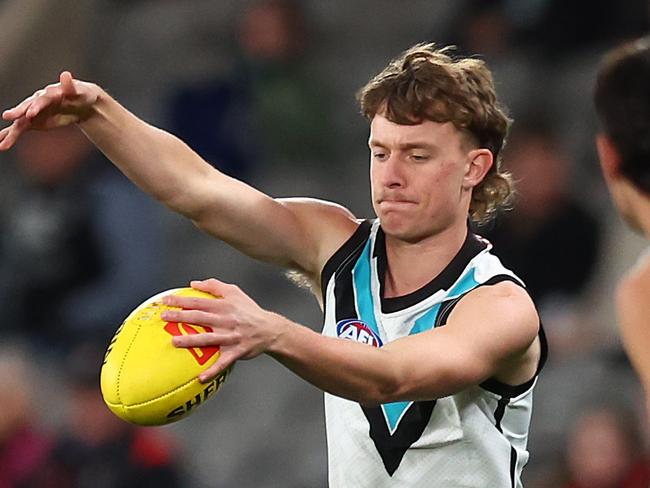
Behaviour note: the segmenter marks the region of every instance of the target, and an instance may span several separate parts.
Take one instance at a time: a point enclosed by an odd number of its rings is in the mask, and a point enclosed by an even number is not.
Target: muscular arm
[[[206,301],[205,305],[213,307],[210,315],[187,310],[171,312],[167,318],[214,326],[214,335],[174,338],[177,346],[204,345],[211,339],[222,345],[222,357],[213,370],[206,372],[206,379],[217,374],[237,359],[254,357],[264,351],[317,387],[330,393],[369,405],[405,400],[419,400],[439,398],[455,393],[493,376],[501,378],[519,378],[518,383],[523,383],[534,375],[539,355],[537,336],[539,321],[533,305],[525,291],[510,282],[476,289],[458,303],[445,326],[397,340],[379,348],[337,338],[326,337],[277,315],[264,311],[257,307],[235,287],[217,283],[203,282],[200,289],[225,296],[223,300]],[[183,305],[195,309],[199,302],[189,300]],[[175,297],[171,299],[178,305],[182,300]]]
[[[526,294],[516,285],[505,283],[476,290],[461,301],[454,310],[445,326],[394,341],[378,349],[348,341],[324,337],[319,344],[311,331],[286,329],[281,340],[271,349],[270,354],[310,382],[329,392],[367,404],[377,404],[405,400],[421,400],[439,398],[455,393],[501,372],[505,364],[518,356],[524,355],[535,339],[539,320]]]
[[[5,112],[2,117],[13,122],[11,126],[0,131],[0,151],[10,148],[21,133],[32,128],[47,129],[77,123],[91,141],[128,177],[143,190],[169,207],[191,219],[197,226],[255,258],[301,270],[313,278],[317,277],[325,261],[354,231],[357,225],[352,213],[337,205],[311,199],[274,199],[244,183],[219,172],[178,138],[139,119],[113,99],[97,85],[72,79],[69,73],[63,73],[59,83],[40,90],[13,109]]]

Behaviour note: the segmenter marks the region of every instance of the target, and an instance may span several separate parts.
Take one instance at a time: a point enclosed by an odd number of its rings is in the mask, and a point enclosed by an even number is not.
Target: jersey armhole
[[[536,371],[531,379],[519,385],[510,385],[502,382],[493,377],[487,379],[479,385],[481,388],[504,397],[511,398],[515,397],[525,392],[531,388],[546,362],[548,355],[548,345],[543,326],[540,320],[538,336],[540,341],[541,352]],[[480,284],[468,292],[457,298],[449,302],[445,307],[441,308],[441,312],[436,321],[436,327],[443,326],[454,308],[463,296],[479,287],[493,285],[505,281],[510,281],[519,286],[526,289],[523,283],[516,277],[506,274],[499,274]]]
[[[538,337],[540,341],[540,355],[535,373],[530,380],[518,385],[511,385],[502,382],[493,377],[489,378],[479,385],[481,388],[506,398],[513,398],[526,392],[532,387],[544,366],[547,360],[548,354],[548,343],[541,319],[539,323]],[[497,275],[480,286],[495,284],[502,281],[511,281],[526,290],[523,282],[509,275]]]
[[[501,382],[494,378],[490,378],[479,385],[481,388],[506,398],[514,398],[524,393],[530,389],[539,375],[546,362],[548,355],[548,344],[542,323],[540,321],[538,336],[540,340],[540,356],[536,371],[532,378],[523,384],[517,385],[511,385]]]
[[[332,276],[343,263],[350,254],[361,244],[367,240],[372,224],[372,220],[364,220],[355,231],[352,235],[328,260],[325,264],[321,273],[321,291],[324,304],[326,298],[327,284]]]

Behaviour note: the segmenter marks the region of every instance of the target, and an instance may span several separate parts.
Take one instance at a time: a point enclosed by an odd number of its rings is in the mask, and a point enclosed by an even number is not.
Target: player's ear
[[[621,159],[620,154],[613,142],[606,134],[601,133],[596,136],[596,146],[601,166],[605,179],[609,180],[616,179],[620,174]]]
[[[463,181],[463,186],[467,188],[473,188],[481,182],[493,164],[493,153],[489,150],[484,148],[480,148],[469,151],[468,156],[468,162],[465,175]]]

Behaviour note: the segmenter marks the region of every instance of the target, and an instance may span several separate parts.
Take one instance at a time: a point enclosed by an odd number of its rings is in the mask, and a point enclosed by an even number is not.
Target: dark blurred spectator
[[[532,99],[540,99],[548,87],[547,77],[541,76],[536,65],[537,63],[521,45],[516,42],[517,26],[502,0],[490,0],[482,1],[468,0],[466,8],[460,9],[445,37],[444,44],[454,44],[462,54],[476,56],[486,61],[491,68],[495,81],[499,87],[500,100],[510,112],[515,114]]]
[[[30,373],[27,358],[17,349],[8,349],[5,345],[0,352],[0,488],[40,488],[42,480],[41,475],[52,445],[51,437],[44,433],[34,419],[33,400],[33,378]]]
[[[68,344],[82,338],[108,339],[131,308],[154,291],[162,261],[162,236],[155,217],[155,206],[95,151],[80,131],[74,127],[50,132],[31,133],[15,150],[15,161],[19,175],[16,187],[0,210],[0,306],[4,315],[2,330],[28,338],[34,344],[40,344],[44,350],[66,350]]]
[[[504,257],[504,261],[522,276],[535,299],[542,302],[556,295],[578,296],[590,278],[597,255],[599,243],[599,231],[596,218],[586,207],[575,199],[569,186],[572,165],[551,128],[543,119],[516,121],[504,157],[506,166],[511,172],[516,182],[517,200],[512,210],[500,216],[493,230],[487,233]]]
[[[495,225],[482,231],[500,253],[505,264],[521,276],[538,305],[552,345],[562,347],[558,342],[566,339],[572,342],[571,331],[559,329],[565,326],[565,313],[571,315],[573,304],[580,298],[595,269],[601,244],[601,233],[598,221],[588,208],[575,198],[570,188],[571,162],[558,141],[557,137],[542,115],[515,122],[510,140],[504,154],[504,161],[516,181],[517,197],[513,210],[498,217]]]
[[[450,43],[456,45],[466,54],[479,54],[489,60],[491,66],[494,59],[510,56],[515,48],[513,41],[515,28],[503,2],[499,0],[478,1],[468,0],[466,7],[459,11],[459,15],[454,21],[448,34]]]
[[[127,423],[115,416],[104,403],[99,388],[99,373],[102,361],[102,351],[92,344],[82,344],[69,356],[65,370],[70,386],[71,409],[65,428],[56,441],[47,465],[43,470],[47,475],[47,482],[42,488],[171,488],[187,486],[183,481],[183,474],[180,468],[181,456],[172,438],[161,429],[137,427]]]
[[[585,412],[576,422],[568,436],[566,455],[566,461],[569,481],[562,487],[567,488],[647,488],[650,484],[650,459],[641,442],[641,434],[635,417],[624,409],[603,407]]]
[[[272,167],[279,163],[303,164],[323,159],[331,145],[328,97],[325,87],[311,75],[307,66],[310,30],[307,23],[303,2],[292,0],[260,0],[244,11],[237,25],[234,69],[229,76],[199,84],[181,87],[171,101],[171,130],[183,139],[207,160],[229,174],[246,179],[254,169],[253,164],[263,164]]]
[[[517,42],[523,43],[532,54],[539,54],[552,61],[582,52],[592,50],[596,47],[613,43],[642,34],[650,27],[650,8],[646,0],[627,0],[623,2],[615,0],[583,0],[568,2],[561,0],[545,0],[534,2],[520,2],[513,0],[502,0],[517,28]]]
[[[469,0],[456,24],[465,33],[457,40],[462,47],[466,44],[476,52],[490,56],[498,53],[506,55],[516,46],[525,50],[535,61],[555,63],[579,53],[642,34],[650,27],[650,8],[645,0],[628,0],[624,2],[613,0],[583,0],[568,2],[561,0],[542,0],[527,2],[512,0]]]
[[[456,44],[463,53],[481,57],[489,63],[498,86],[501,99],[516,118],[533,99],[553,110],[557,126],[572,133],[568,136],[575,159],[593,159],[593,151],[585,154],[585,143],[590,150],[594,127],[590,125],[593,115],[585,93],[590,91],[598,53],[604,47],[626,38],[632,38],[650,29],[650,6],[646,0],[631,0],[624,2],[613,0],[578,1],[546,0],[527,1],[507,0],[467,0],[465,6],[450,25],[444,37],[444,42]]]

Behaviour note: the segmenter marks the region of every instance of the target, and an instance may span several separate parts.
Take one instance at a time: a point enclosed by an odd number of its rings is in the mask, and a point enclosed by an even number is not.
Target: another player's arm
[[[113,99],[97,85],[72,79],[70,73],[63,73],[59,83],[48,86],[3,115],[5,119],[13,121],[11,126],[0,131],[0,150],[9,149],[22,132],[31,128],[46,129],[77,123],[87,136],[121,171],[143,190],[174,210],[193,220],[200,228],[225,241],[252,257],[301,270],[313,278],[318,276],[325,261],[353,232],[357,224],[350,212],[339,206],[315,200],[301,199],[274,199],[244,183],[219,172],[178,138],[139,119]]]
[[[539,357],[539,319],[531,300],[523,289],[509,282],[478,288],[462,299],[451,314],[445,326],[397,340],[379,348],[342,339],[326,337],[277,315],[261,309],[235,287],[219,285],[213,291],[219,290],[226,298],[215,302],[210,313],[187,311],[171,312],[170,319],[215,326],[215,335],[175,338],[173,343],[182,347],[209,344],[211,340],[222,345],[222,359],[203,376],[204,381],[217,374],[235,360],[250,358],[265,352],[317,387],[333,394],[369,405],[405,400],[420,400],[444,397],[493,377],[514,384],[524,383],[534,375]],[[200,304],[187,302],[189,308],[200,308]],[[206,290],[210,289],[210,282],[204,282],[201,287]]]
[[[625,349],[643,385],[646,396],[650,400],[650,357],[648,350],[650,343],[650,262],[646,261],[645,263],[631,271],[621,282],[617,291],[617,306],[620,329]]]

